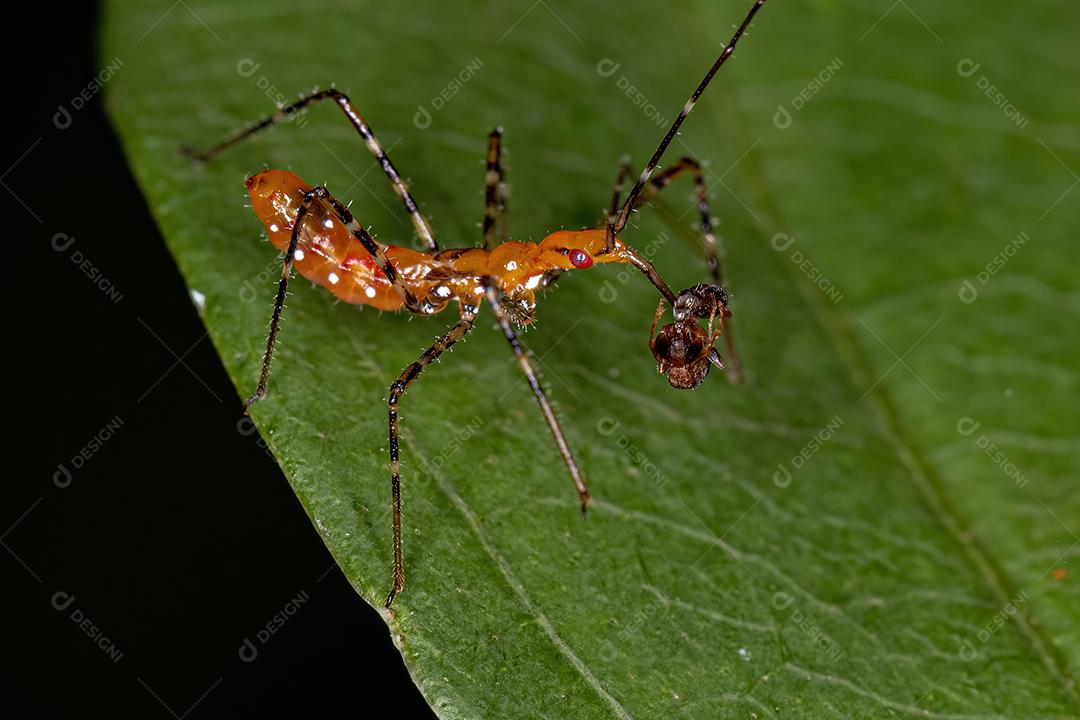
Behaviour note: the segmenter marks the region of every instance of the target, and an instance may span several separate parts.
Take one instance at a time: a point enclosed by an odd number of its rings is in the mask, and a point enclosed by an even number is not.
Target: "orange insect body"
[[[653,177],[662,157],[713,76],[730,56],[765,0],[755,0],[741,24],[685,104],[623,201],[623,182],[632,176],[628,162],[621,163],[604,228],[549,233],[541,242],[503,242],[494,247],[499,220],[506,215],[501,156],[501,128],[489,133],[481,248],[441,249],[405,182],[348,96],[332,87],[310,93],[203,152],[187,151],[192,158],[203,163],[226,149],[264,129],[287,120],[312,104],[331,99],[363,140],[400,198],[427,252],[377,242],[325,186],[314,188],[289,171],[269,170],[247,178],[253,210],[264,226],[273,245],[285,253],[256,391],[244,404],[244,413],[266,395],[271,364],[292,269],[345,302],[422,315],[439,313],[453,300],[459,300],[460,317],[390,384],[387,397],[393,551],[393,584],[384,604],[387,608],[404,588],[405,576],[402,545],[401,470],[398,423],[401,396],[423,371],[473,330],[482,300],[487,302],[527,380],[573,482],[584,518],[591,496],[544,389],[513,326],[532,323],[535,313],[535,292],[567,270],[587,268],[598,262],[628,263],[645,276],[661,295],[649,334],[649,347],[659,370],[675,388],[690,389],[701,385],[712,367],[725,368],[715,345],[730,314],[723,285],[702,163],[687,156]],[[634,211],[685,172],[694,175],[706,257],[712,279],[675,294],[653,265],[618,239]],[[675,321],[656,330],[667,304],[671,306]],[[729,331],[724,336],[732,357],[735,348]],[[739,362],[735,361],[731,378],[735,381]]]
[[[473,248],[445,250],[434,254],[392,245],[383,246],[387,258],[418,298],[426,299],[437,313],[453,299],[476,306],[484,294],[482,278],[493,278],[514,305],[527,311],[520,316],[528,323],[535,303],[535,290],[541,286],[547,271],[584,269],[596,262],[630,262],[627,248],[617,239],[615,252],[601,254],[607,237],[605,228],[576,231],[556,231],[540,242],[505,242],[492,249]],[[404,301],[371,256],[346,227],[326,208],[315,206],[305,220],[294,257],[296,269],[307,279],[325,288],[343,301],[393,311],[404,309]],[[270,169],[247,179],[254,211],[265,226],[270,240],[282,253],[287,251],[302,198],[312,188],[291,172]]]

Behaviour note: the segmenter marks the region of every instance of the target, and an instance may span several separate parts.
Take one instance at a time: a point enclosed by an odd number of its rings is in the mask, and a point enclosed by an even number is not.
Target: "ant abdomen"
[[[719,354],[713,346],[708,332],[694,320],[685,320],[672,323],[661,328],[650,347],[657,362],[657,369],[660,374],[666,375],[671,386],[678,389],[693,389],[702,383],[708,375],[712,365],[722,368],[723,364]]]

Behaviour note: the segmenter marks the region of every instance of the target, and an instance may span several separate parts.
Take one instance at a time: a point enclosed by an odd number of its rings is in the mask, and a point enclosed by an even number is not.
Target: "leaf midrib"
[[[872,366],[860,348],[844,315],[824,302],[809,281],[791,266],[770,255],[770,262],[780,266],[810,306],[811,314],[826,333],[856,389],[871,388],[865,397],[883,430],[881,434],[908,472],[933,515],[961,547],[967,560],[1002,606],[1011,602],[1006,575],[991,559],[974,536],[968,537],[961,531],[962,518],[954,511],[937,473],[902,431],[903,424],[880,387],[872,387]],[[1030,614],[1024,605],[1014,606],[1016,622],[1021,632],[1050,674],[1057,682],[1066,702],[1080,708],[1080,696],[1064,670],[1064,661],[1051,650],[1052,646],[1032,621]],[[765,159],[759,155],[751,157],[743,172],[757,192],[752,204],[763,216],[766,231],[782,232],[787,227],[765,179]],[[741,113],[733,112],[728,120],[744,143],[749,142],[751,135]],[[731,81],[727,86],[732,98],[731,106],[739,107],[737,83]],[[711,103],[707,103],[708,112],[719,123],[721,119]],[[759,235],[758,240],[764,241],[765,235]]]

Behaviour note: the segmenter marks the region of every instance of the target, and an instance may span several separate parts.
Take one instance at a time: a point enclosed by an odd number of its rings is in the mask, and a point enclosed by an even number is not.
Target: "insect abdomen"
[[[303,277],[324,288],[345,302],[370,305],[382,310],[400,310],[405,304],[375,264],[371,256],[341,222],[320,203],[310,208],[305,219],[294,257],[294,266]],[[249,178],[247,182],[255,213],[264,224],[269,240],[283,253],[287,251],[296,217],[305,193],[312,189],[292,172],[269,170]],[[405,249],[388,247],[388,254],[397,254]]]

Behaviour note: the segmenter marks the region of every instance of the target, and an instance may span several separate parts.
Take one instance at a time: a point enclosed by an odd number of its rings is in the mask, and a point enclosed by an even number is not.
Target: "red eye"
[[[593,259],[585,250],[575,249],[569,253],[569,259],[572,265],[577,268],[582,269],[590,267],[593,263]]]

